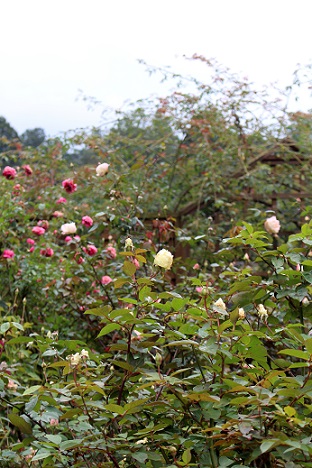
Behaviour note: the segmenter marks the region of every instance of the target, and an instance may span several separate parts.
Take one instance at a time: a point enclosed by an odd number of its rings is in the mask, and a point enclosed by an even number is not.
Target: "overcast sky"
[[[1,2],[0,31],[1,55],[0,90],[0,112],[20,134],[28,128],[41,127],[51,136],[72,129],[99,125],[101,112],[104,106],[120,107],[126,99],[134,100],[156,94],[166,94],[166,89],[155,76],[151,78],[143,65],[138,64],[138,59],[143,59],[150,64],[158,66],[171,66],[172,70],[192,74],[192,63],[182,59],[183,55],[202,54],[208,58],[214,57],[221,63],[259,83],[268,83],[278,80],[284,84],[289,83],[297,63],[305,64],[312,63],[312,35],[311,31],[312,1],[307,0],[89,0],[12,0]],[[84,95],[94,97],[104,104],[92,112],[80,97],[79,89]],[[308,95],[302,105],[307,106]]]

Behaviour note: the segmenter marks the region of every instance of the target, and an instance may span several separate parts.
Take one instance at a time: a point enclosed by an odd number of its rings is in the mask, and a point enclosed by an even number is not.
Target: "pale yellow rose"
[[[159,266],[167,270],[168,270],[171,268],[173,261],[173,255],[168,250],[164,249],[161,249],[156,255],[154,261],[154,265]]]

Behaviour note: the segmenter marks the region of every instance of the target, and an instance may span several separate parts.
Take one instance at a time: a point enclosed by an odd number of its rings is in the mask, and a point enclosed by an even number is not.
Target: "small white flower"
[[[66,223],[61,226],[61,233],[64,235],[72,234],[76,233],[77,229],[77,228],[74,222],[70,223]]]
[[[99,164],[96,168],[96,172],[97,176],[103,176],[108,173],[109,164],[105,163],[101,163],[103,164]]]
[[[133,250],[134,248],[134,246],[131,238],[129,236],[125,241],[125,248],[126,250],[130,249],[128,250]]]
[[[219,298],[218,300],[213,303],[213,307],[214,306],[225,311],[226,311],[226,306],[223,300],[221,299],[223,298]]]
[[[156,255],[154,261],[154,265],[159,266],[167,270],[168,270],[171,268],[173,261],[173,255],[168,250],[164,249],[161,249]]]
[[[141,444],[145,444],[149,441],[148,440],[146,436],[145,438],[137,441],[136,442],[135,444],[137,445]]]
[[[73,367],[76,367],[79,363],[81,359],[81,357],[80,353],[74,353],[76,354],[69,355],[66,359],[70,361],[70,365]]]
[[[81,358],[87,358],[87,359],[89,358],[89,354],[87,350],[83,349],[82,349],[80,353]]]
[[[258,311],[258,314],[260,318],[261,319],[265,321],[268,317],[268,312],[263,305],[264,304],[259,304],[257,307]]]
[[[280,224],[279,220],[277,220],[276,216],[272,216],[272,217],[266,219],[266,220],[264,223],[264,227],[266,231],[270,234],[275,235],[277,235],[280,229]]]
[[[245,316],[245,312],[243,308],[239,308],[238,311],[238,317],[240,320],[244,320],[246,315]]]

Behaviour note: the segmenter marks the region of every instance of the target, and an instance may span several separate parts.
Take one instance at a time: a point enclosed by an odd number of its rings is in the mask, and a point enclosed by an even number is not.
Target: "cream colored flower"
[[[240,320],[244,320],[246,315],[245,316],[245,312],[243,308],[239,308],[238,311],[238,317]]]
[[[97,176],[103,176],[108,173],[109,164],[105,163],[101,163],[103,164],[99,164],[96,168],[96,172]]]
[[[76,233],[77,229],[77,228],[74,222],[70,223],[66,223],[61,226],[61,233],[64,235],[72,234]]]
[[[83,349],[82,349],[80,353],[81,358],[87,358],[87,359],[89,358],[89,354],[87,350]]]
[[[260,318],[261,319],[265,321],[268,317],[268,312],[263,305],[264,304],[259,304],[257,307],[258,311],[258,314]]]
[[[131,238],[129,236],[125,241],[125,249],[128,250],[133,250],[134,248],[134,246]]]
[[[155,258],[154,261],[154,265],[159,266],[167,270],[168,270],[171,268],[173,261],[173,255],[168,250],[164,249],[162,249],[157,253]]]
[[[272,217],[266,219],[266,220],[264,223],[264,227],[266,231],[270,234],[275,235],[277,235],[280,229],[280,224],[279,220],[277,220],[276,216],[272,216]]]
[[[76,353],[71,355],[70,355],[66,358],[70,361],[70,365],[73,367],[76,367],[79,363],[81,359],[81,357],[80,353]]]
[[[227,310],[226,307],[226,306],[223,300],[221,299],[223,298],[219,298],[218,300],[213,303],[213,307],[214,306],[225,311]]]

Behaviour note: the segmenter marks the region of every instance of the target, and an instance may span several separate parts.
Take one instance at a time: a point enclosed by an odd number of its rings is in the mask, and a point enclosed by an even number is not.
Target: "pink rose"
[[[117,255],[116,250],[114,247],[110,246],[108,246],[106,250],[107,254],[113,259],[115,259]]]
[[[10,180],[15,178],[17,173],[15,169],[9,166],[6,166],[1,174],[5,177]]]
[[[37,226],[43,227],[46,230],[48,230],[49,226],[49,222],[46,220],[40,220],[39,222],[38,220]]]
[[[29,165],[25,165],[21,167],[24,169],[25,175],[29,176],[32,175],[33,172],[30,166]]]
[[[41,255],[47,257],[52,257],[54,253],[53,249],[51,248],[47,248],[45,249],[41,249],[40,252]]]
[[[200,266],[197,262],[193,267],[194,270],[196,270],[200,269]]]
[[[112,282],[113,281],[111,277],[109,276],[103,276],[101,279],[101,283],[102,285],[106,285]]]
[[[61,204],[63,204],[67,202],[67,199],[63,197],[60,197],[56,202],[56,203]]]
[[[68,243],[72,241],[73,240],[71,236],[66,236],[64,240],[65,240],[66,243]]]
[[[30,254],[31,253],[35,250],[35,248],[33,245],[29,250]]]
[[[91,227],[93,225],[93,221],[92,218],[88,216],[84,216],[82,219],[82,224],[87,227]]]
[[[139,261],[135,258],[134,259],[133,257],[132,262],[135,266],[137,270],[138,268],[139,270],[140,266]]]
[[[13,250],[7,249],[3,251],[2,257],[4,258],[11,259],[9,258],[14,258],[14,254],[15,255]]]
[[[39,236],[44,234],[45,233],[45,229],[44,228],[39,226],[34,226],[36,227],[32,228],[32,232],[37,235]]]
[[[277,220],[276,216],[272,216],[272,217],[266,219],[266,220],[264,223],[264,227],[266,231],[270,234],[275,235],[277,235],[280,229],[280,224],[279,220]]]
[[[80,256],[77,258],[76,257],[76,261],[78,265],[82,264],[84,262],[84,258]]]
[[[97,248],[93,245],[88,245],[87,247],[83,247],[84,252],[90,256],[94,256],[97,252]]]
[[[57,217],[63,217],[64,215],[64,213],[60,211],[57,211],[53,212],[53,217],[59,218]]]
[[[62,186],[63,186],[67,193],[72,193],[76,191],[77,189],[77,184],[74,183],[72,179],[67,179],[62,182]]]
[[[32,246],[36,243],[35,242],[33,239],[29,238],[25,241],[30,245]]]

